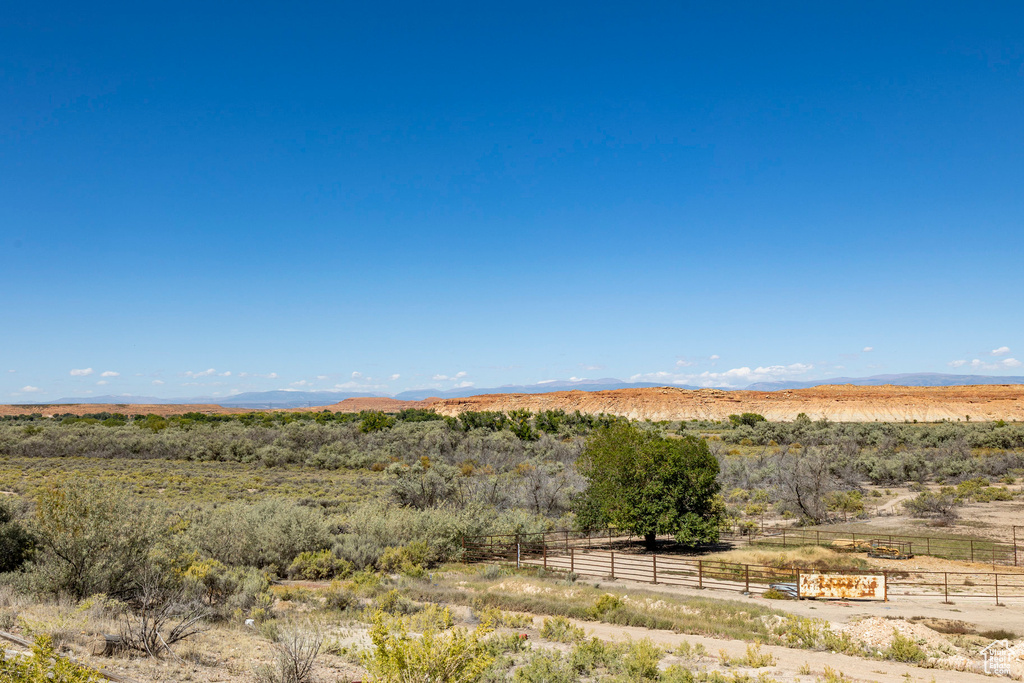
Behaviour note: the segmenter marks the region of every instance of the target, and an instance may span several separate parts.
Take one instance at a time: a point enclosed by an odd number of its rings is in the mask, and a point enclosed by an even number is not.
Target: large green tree
[[[657,535],[671,534],[681,543],[688,545],[717,541],[722,508],[717,498],[719,465],[704,440],[693,436],[667,438],[628,422],[600,428],[593,433],[577,463],[577,469],[589,484],[577,500],[577,518],[580,528],[593,529],[608,525],[642,536],[649,547],[653,547]]]

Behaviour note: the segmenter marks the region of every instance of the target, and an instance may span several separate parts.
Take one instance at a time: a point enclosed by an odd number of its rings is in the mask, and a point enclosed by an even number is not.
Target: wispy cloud
[[[712,361],[716,361],[720,359],[720,356],[717,354],[712,354],[708,359]]]
[[[203,371],[196,372],[192,371],[185,371],[184,376],[192,378],[200,378],[215,375],[216,371],[213,367]]]
[[[389,376],[389,380],[392,381],[398,380],[401,376],[400,374],[396,373]]]
[[[311,386],[312,383],[306,380],[295,381],[290,383],[290,386],[298,388],[299,387],[304,387]]]
[[[432,377],[432,381],[457,381],[467,376],[467,372],[461,371],[452,376],[448,376],[443,374],[437,374]]]
[[[101,377],[119,377],[121,373],[114,371],[105,371],[101,373]]]
[[[89,376],[95,371],[91,368],[85,368],[83,369],[72,369],[69,374],[72,376]]]
[[[990,351],[990,355],[995,356],[1007,355],[1011,352],[1010,348],[1006,346],[1002,346],[997,348]]]
[[[586,364],[580,363],[579,366],[582,369],[589,372],[602,370],[605,369],[605,365],[590,364]]]
[[[980,359],[974,359],[970,360],[962,359],[951,361],[947,364],[951,367],[968,369],[978,371],[998,371],[1016,368],[1022,366],[1022,362],[1012,357],[993,362],[987,362]]]
[[[107,380],[100,380],[96,382],[96,385],[100,385],[100,386],[109,384],[109,381]]]
[[[165,384],[164,380],[156,379],[152,381],[153,386],[154,385],[158,385],[157,386]]]
[[[760,366],[755,368],[745,367],[734,368],[723,372],[681,373],[662,371],[636,374],[630,377],[630,381],[641,381],[662,382],[674,384],[690,384],[707,387],[718,386],[735,388],[758,382],[782,380],[804,375],[814,369],[813,364],[794,363],[787,365]]]
[[[863,347],[862,352],[867,353],[874,351],[874,347],[870,346],[867,346]]]
[[[28,385],[22,387],[19,391],[21,393],[36,393],[42,391],[39,387]]]

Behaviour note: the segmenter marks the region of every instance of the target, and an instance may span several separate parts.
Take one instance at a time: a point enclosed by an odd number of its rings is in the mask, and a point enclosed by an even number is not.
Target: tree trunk
[[[650,551],[654,550],[656,546],[656,533],[648,533],[644,535],[644,544],[646,549]]]

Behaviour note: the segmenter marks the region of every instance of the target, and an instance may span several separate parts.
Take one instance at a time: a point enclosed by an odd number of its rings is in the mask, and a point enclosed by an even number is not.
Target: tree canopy
[[[689,545],[717,541],[722,507],[717,497],[719,465],[704,440],[690,435],[675,438],[667,438],[627,422],[600,428],[590,438],[576,466],[588,485],[577,500],[576,511],[580,528],[591,529],[609,525],[644,537],[648,545],[653,545],[656,535],[671,534],[681,543]]]

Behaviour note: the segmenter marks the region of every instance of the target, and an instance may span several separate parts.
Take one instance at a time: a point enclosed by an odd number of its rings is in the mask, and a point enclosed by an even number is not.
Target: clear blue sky
[[[1018,3],[402,3],[53,3],[9,4],[0,16],[0,395],[5,402],[110,393],[185,397],[282,388],[397,390],[600,377],[741,386],[753,380],[928,371],[1024,374],[1016,357],[1024,358],[1024,8]]]

